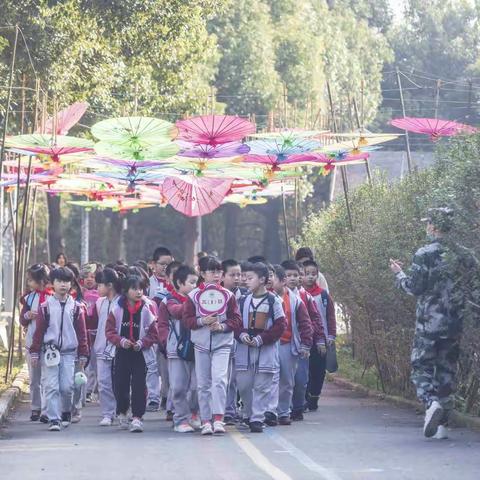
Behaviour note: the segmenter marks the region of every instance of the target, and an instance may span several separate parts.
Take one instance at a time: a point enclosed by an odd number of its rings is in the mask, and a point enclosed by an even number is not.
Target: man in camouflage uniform
[[[407,273],[403,271],[401,262],[390,260],[390,268],[396,275],[397,285],[409,294],[417,297],[416,316],[416,325],[411,359],[412,363],[412,371],[411,378],[416,388],[417,396],[426,406],[424,433],[425,437],[447,438],[445,425],[450,411],[454,406],[455,378],[459,353],[459,344],[461,332],[461,322],[452,298],[453,282],[448,267],[448,250],[443,239],[444,234],[452,228],[453,212],[449,207],[429,209],[427,219],[427,235],[430,243],[418,250],[414,256],[412,265]]]

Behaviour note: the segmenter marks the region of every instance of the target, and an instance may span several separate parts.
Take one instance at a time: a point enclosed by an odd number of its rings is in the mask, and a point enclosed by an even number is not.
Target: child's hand
[[[403,263],[398,260],[390,259],[390,268],[392,272],[396,274],[402,271],[403,265]]]
[[[86,364],[86,359],[82,357],[80,357],[78,363],[79,361],[79,368],[83,370]]]
[[[324,357],[326,354],[326,346],[323,344],[318,344],[317,346],[317,350],[320,355],[320,356]]]
[[[133,344],[131,341],[123,337],[120,343],[122,348],[127,349],[128,349],[132,348]]]
[[[210,330],[210,331],[215,332],[221,332],[225,329],[224,328],[223,324],[222,324],[217,321],[209,326]]]
[[[39,365],[39,359],[35,357],[31,357],[31,366],[35,368],[36,367]]]
[[[248,334],[244,332],[242,333],[241,333],[239,337],[241,342],[246,345],[249,346],[253,346],[252,343],[252,341],[249,334]]]
[[[136,351],[140,351],[142,348],[142,342],[139,340],[133,344],[133,349]]]
[[[218,322],[217,317],[215,316],[207,316],[202,318],[202,324],[206,326],[208,326]]]

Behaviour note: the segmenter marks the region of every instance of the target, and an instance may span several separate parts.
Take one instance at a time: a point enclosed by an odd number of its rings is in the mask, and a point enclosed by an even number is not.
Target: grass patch
[[[10,386],[10,382],[5,383],[5,376],[8,352],[4,349],[0,347],[0,394]],[[13,380],[22,367],[25,359],[19,359],[17,355],[15,355],[14,358],[13,370],[11,378]]]
[[[373,366],[366,368],[358,361],[352,357],[352,349],[350,344],[346,340],[345,336],[339,336],[337,339],[337,357],[339,368],[337,373],[340,376],[351,381],[364,386],[370,389],[381,390],[381,385],[375,366]]]

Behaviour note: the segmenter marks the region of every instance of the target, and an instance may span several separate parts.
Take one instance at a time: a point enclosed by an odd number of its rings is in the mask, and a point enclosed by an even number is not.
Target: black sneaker
[[[30,420],[35,422],[40,420],[40,413],[42,412],[35,410],[34,409],[31,413]]]
[[[86,396],[86,403],[91,403],[92,401],[92,395],[91,393],[87,393]]]
[[[292,421],[302,421],[304,420],[304,416],[302,411],[296,411],[291,413],[291,417],[290,417]]]
[[[278,423],[280,424],[278,425],[286,426],[291,425],[292,422],[290,418],[291,417],[285,416],[281,417],[280,416]]]
[[[174,413],[174,412],[169,410],[166,412],[166,416],[165,420],[168,421],[173,421]]]
[[[160,407],[158,403],[151,401],[153,402],[149,402],[146,408],[146,411],[150,412],[154,412],[158,411]]]
[[[64,412],[62,413],[61,422],[63,427],[67,427],[71,422],[71,412]]]
[[[61,425],[59,421],[58,420],[54,420],[50,422],[49,431],[60,431],[61,429]]]
[[[263,431],[263,424],[264,423],[255,421],[256,422],[250,422],[249,427],[250,425],[250,431],[253,433],[262,433]]]
[[[309,411],[316,411],[318,410],[318,406],[319,396],[309,396],[308,400],[307,401],[307,407]]]
[[[236,421],[234,417],[230,415],[225,415],[223,420],[225,424],[225,425],[232,426],[236,424]]]
[[[160,409],[165,410],[166,410],[167,400],[167,398],[166,397],[162,397],[160,405]],[[157,402],[152,402],[155,403]]]
[[[245,428],[249,428],[250,426],[250,422],[249,418],[242,418],[242,419],[239,426]]]
[[[44,415],[42,414],[39,419],[40,423],[47,424],[49,423],[49,419],[47,415]]]
[[[271,412],[267,412],[269,411],[265,412],[265,424],[269,426],[273,427],[278,425],[278,422],[277,415]]]

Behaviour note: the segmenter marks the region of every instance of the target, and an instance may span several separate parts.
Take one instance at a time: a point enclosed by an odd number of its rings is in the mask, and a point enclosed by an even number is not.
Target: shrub
[[[415,299],[398,290],[388,266],[389,258],[401,259],[408,266],[414,252],[425,243],[425,226],[420,221],[429,207],[447,204],[455,209],[455,227],[447,239],[451,249],[450,267],[457,281],[454,302],[461,302],[464,332],[459,373],[458,402],[464,410],[479,414],[480,336],[478,321],[480,309],[480,289],[478,261],[480,257],[480,184],[480,135],[456,138],[438,150],[436,164],[426,171],[415,173],[396,183],[388,183],[384,177],[376,178],[373,185],[364,184],[351,195],[353,230],[349,224],[344,200],[335,201],[327,210],[310,216],[297,243],[312,247],[332,290],[335,300],[342,306],[348,325],[353,354],[365,369],[375,366],[381,387],[386,392],[413,398],[414,394],[410,381],[410,356],[415,314]]]

